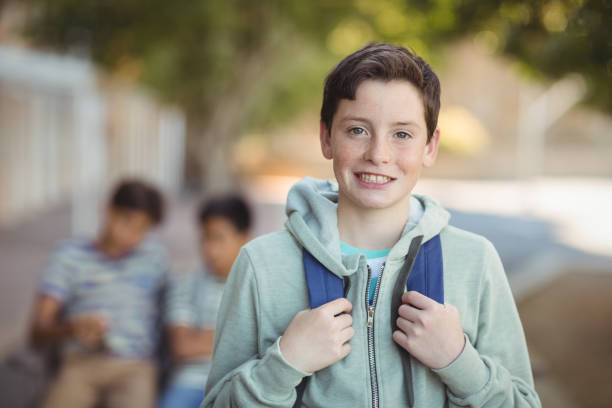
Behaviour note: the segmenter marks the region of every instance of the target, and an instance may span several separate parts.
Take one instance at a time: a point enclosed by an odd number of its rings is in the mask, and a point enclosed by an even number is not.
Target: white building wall
[[[100,210],[111,187],[120,179],[126,177],[139,177],[156,184],[166,193],[175,194],[181,189],[185,143],[185,121],[183,113],[177,109],[160,106],[150,95],[133,88],[99,87],[96,73],[92,65],[84,60],[0,45],[0,227],[13,225],[49,208],[67,202],[72,204],[72,229],[74,234],[92,234],[100,222]]]

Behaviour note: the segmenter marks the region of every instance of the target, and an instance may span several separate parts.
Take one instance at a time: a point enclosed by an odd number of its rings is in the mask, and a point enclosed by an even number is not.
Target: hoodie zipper
[[[378,408],[379,404],[379,391],[376,370],[376,360],[374,342],[374,314],[379,290],[382,279],[382,275],[384,271],[385,263],[383,263],[379,274],[375,289],[372,305],[370,305],[368,301],[369,297],[371,274],[371,269],[368,264],[368,277],[366,289],[366,297],[365,302],[367,313],[367,326],[368,348],[368,355],[370,375],[372,398],[372,408]]]

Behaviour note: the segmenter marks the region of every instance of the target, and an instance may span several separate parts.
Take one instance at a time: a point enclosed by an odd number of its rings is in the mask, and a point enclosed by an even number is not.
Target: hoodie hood
[[[289,191],[286,206],[287,219],[285,226],[298,242],[331,271],[340,276],[350,275],[356,271],[360,262],[365,262],[362,255],[342,255],[340,249],[340,242],[337,222],[338,184],[332,181],[327,181],[306,177],[295,184]],[[425,212],[416,226],[408,231],[404,230],[400,238],[392,248],[388,256],[390,261],[402,258],[407,254],[411,241],[415,236],[423,235],[423,243],[440,233],[442,229],[448,225],[450,214],[436,201],[426,196],[418,195],[412,195],[421,202]]]

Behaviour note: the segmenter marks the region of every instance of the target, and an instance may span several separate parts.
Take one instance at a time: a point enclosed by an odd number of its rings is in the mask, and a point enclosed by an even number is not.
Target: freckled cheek
[[[420,170],[422,163],[416,155],[407,154],[403,156],[399,155],[400,159],[397,162],[398,167],[400,168],[403,173],[412,173]]]
[[[356,159],[345,151],[334,156],[333,167],[335,172],[338,177],[339,173],[348,174],[352,172],[352,167],[356,161]]]

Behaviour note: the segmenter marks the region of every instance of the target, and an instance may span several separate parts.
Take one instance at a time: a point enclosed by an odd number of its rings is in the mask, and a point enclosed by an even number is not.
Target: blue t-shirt
[[[160,331],[160,303],[169,274],[169,264],[165,251],[161,246],[150,241],[144,243],[128,254],[120,258],[114,259],[109,258],[95,248],[91,241],[74,239],[67,242],[54,252],[50,262],[44,272],[39,287],[39,293],[55,298],[63,304],[62,313],[66,319],[89,315],[98,315],[107,319],[109,327],[103,340],[104,350],[111,355],[124,358],[137,359],[147,359],[152,357],[155,352]],[[74,352],[85,353],[90,351],[73,339],[66,344],[66,348]]]
[[[357,254],[364,254],[366,257],[368,265],[370,269],[370,278],[368,294],[368,301],[370,305],[372,305],[375,291],[379,276],[388,255],[391,249],[375,250],[367,250],[354,247],[342,242],[341,243],[341,252],[346,255]]]

